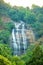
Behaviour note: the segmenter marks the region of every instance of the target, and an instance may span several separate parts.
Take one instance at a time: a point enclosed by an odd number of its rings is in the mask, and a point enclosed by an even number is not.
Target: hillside
[[[40,7],[36,5],[32,5],[32,8],[31,9],[28,7],[25,8],[21,6],[22,7],[16,6],[12,6],[14,7],[10,6],[10,4],[5,3],[4,0],[0,0],[0,65],[43,65],[43,6],[41,7]]]

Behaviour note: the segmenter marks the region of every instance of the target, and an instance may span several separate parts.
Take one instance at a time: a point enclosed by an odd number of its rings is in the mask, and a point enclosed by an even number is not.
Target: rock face
[[[34,42],[35,39],[33,31],[32,32],[31,28],[27,29],[27,27],[25,23],[21,22],[22,23],[15,23],[15,29],[12,29],[12,42],[13,50],[15,55],[20,55],[24,53],[26,53],[26,51],[30,43]]]
[[[35,37],[33,32],[30,28],[30,30],[26,30],[26,35],[28,39],[30,42],[31,43],[35,42]]]
[[[10,22],[12,20],[10,18],[6,16],[2,16],[2,21],[5,22]]]

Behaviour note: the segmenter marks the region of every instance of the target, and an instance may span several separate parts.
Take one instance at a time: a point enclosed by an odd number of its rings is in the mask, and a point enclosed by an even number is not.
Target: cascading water
[[[22,23],[15,23],[15,29],[12,29],[12,38],[13,44],[12,42],[14,49],[13,47],[14,51],[14,54],[17,55],[22,55],[20,54],[25,53],[28,46],[26,45],[28,45],[27,40],[26,31],[25,27],[25,23],[21,22]]]
[[[27,42],[26,39],[27,41],[25,32],[26,31],[25,28],[25,24],[23,24],[22,27],[22,36],[23,40],[24,52],[24,54],[27,47]]]
[[[20,56],[20,36],[19,35],[20,31],[19,27],[21,24],[22,23],[17,24],[19,25],[15,24],[16,30],[16,38],[18,49],[18,53]]]
[[[12,31],[12,35],[13,43],[13,47],[15,52],[13,53],[17,55],[17,45],[15,36],[14,29]]]

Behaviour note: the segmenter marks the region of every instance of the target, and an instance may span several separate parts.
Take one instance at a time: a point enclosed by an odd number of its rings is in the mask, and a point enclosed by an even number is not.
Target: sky
[[[11,6],[18,6],[29,7],[31,8],[32,4],[38,5],[39,6],[43,6],[43,0],[3,0],[7,3],[10,3]]]

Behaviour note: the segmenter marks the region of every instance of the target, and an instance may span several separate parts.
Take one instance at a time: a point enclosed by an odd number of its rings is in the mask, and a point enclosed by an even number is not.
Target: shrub
[[[25,62],[24,61],[19,58],[21,57],[15,56],[12,58],[12,62],[14,62],[15,60],[16,65],[25,65]]]
[[[37,45],[33,51],[32,57],[31,58],[27,63],[26,65],[43,65],[43,52],[39,45]]]
[[[10,61],[6,58],[5,57],[0,55],[0,65],[12,65]]]
[[[8,47],[8,44],[1,44],[0,42],[0,55],[1,55],[9,59],[10,61],[12,56],[12,51],[9,45]]]

